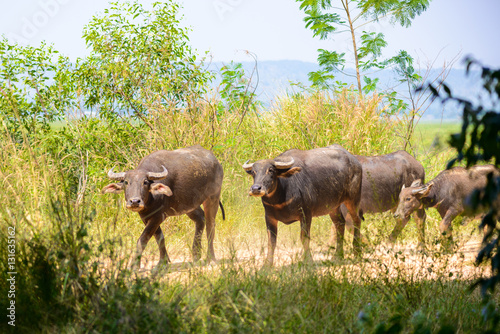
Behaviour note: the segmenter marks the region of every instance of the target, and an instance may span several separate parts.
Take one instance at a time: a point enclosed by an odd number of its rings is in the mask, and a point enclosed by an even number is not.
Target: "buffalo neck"
[[[425,209],[426,208],[433,207],[437,205],[442,199],[440,199],[434,185],[429,192],[428,196],[424,197],[423,197],[421,201]]]
[[[157,198],[152,194],[149,191],[148,194],[144,202],[145,202],[145,208],[144,210],[140,212],[141,216],[148,216],[146,217],[152,216],[163,209],[166,205],[165,201],[163,201]]]
[[[263,202],[274,205],[275,204],[279,204],[285,201],[286,201],[287,191],[288,186],[287,188],[288,179],[279,178],[278,177],[276,186],[270,194],[267,194],[262,197]]]

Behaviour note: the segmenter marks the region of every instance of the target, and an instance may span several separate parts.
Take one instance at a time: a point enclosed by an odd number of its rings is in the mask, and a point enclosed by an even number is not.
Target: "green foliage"
[[[210,73],[202,69],[202,65],[188,43],[187,28],[179,28],[179,5],[173,1],[153,3],[151,11],[146,9],[136,1],[135,2],[113,3],[102,17],[97,16],[85,27],[83,36],[91,52],[90,56],[78,62],[77,71],[78,82],[84,94],[83,100],[86,107],[98,110],[101,116],[110,120],[116,119],[113,115],[126,113],[150,125],[151,110],[160,106],[171,112],[176,112],[178,108],[189,106],[193,103],[192,99],[198,97],[206,91],[206,85],[211,78]]]
[[[231,62],[230,64],[224,66],[220,69],[222,81],[221,82],[219,92],[221,100],[220,111],[224,110],[231,111],[240,109],[251,110],[255,112],[259,103],[256,98],[255,89],[251,87],[252,76],[246,79],[244,70],[241,63],[236,63]]]
[[[407,27],[411,25],[411,20],[422,13],[428,8],[430,1],[428,0],[384,0],[365,0],[363,1],[359,1],[359,7],[362,11],[363,15],[377,20],[385,16],[390,16],[393,23],[397,23],[404,27]]]
[[[374,67],[381,69],[385,67],[385,63],[379,63],[376,59],[382,55],[382,48],[386,47],[388,43],[384,40],[384,36],[382,33],[370,32],[363,31],[363,33],[361,36],[361,45],[359,49],[358,59],[359,61],[359,68],[363,70],[367,70]],[[363,60],[368,57],[370,59]]]
[[[365,85],[363,88],[363,92],[366,94],[368,94],[375,91],[376,90],[376,86],[379,80],[378,78],[372,79],[366,76],[363,76],[363,79],[365,83]]]
[[[305,9],[304,11],[306,15],[304,20],[306,23],[306,28],[312,29],[314,37],[318,37],[323,40],[328,38],[330,34],[335,32],[337,29],[331,24],[337,24],[341,25],[345,23],[341,18],[339,14],[335,13],[321,13],[321,12],[318,6],[312,6],[307,10],[308,6],[301,3],[301,9]]]
[[[399,82],[406,83],[414,90],[416,89],[418,84],[422,81],[422,77],[416,72],[413,66],[413,59],[405,50],[400,50],[399,54],[388,60],[388,62],[394,64],[395,66],[393,69],[399,77]]]
[[[300,9],[304,11],[305,15],[306,28],[311,29],[314,37],[322,39],[333,39],[337,34],[350,33],[353,49],[351,58],[355,65],[359,93],[373,91],[373,81],[365,82],[368,88],[362,89],[361,76],[366,77],[368,69],[375,68],[382,69],[391,64],[390,60],[378,60],[387,44],[382,33],[362,31],[361,36],[357,36],[360,29],[370,23],[385,17],[390,17],[392,23],[397,23],[404,27],[408,27],[413,19],[427,9],[429,0],[414,0],[410,1],[402,0],[380,1],[366,0],[348,1],[342,0],[338,1],[324,0],[296,0],[300,5]],[[334,77],[331,72],[343,71],[339,64],[343,66],[346,62],[345,53],[320,49],[318,59],[321,70],[309,75],[313,85],[325,88],[331,88],[335,87],[332,83]],[[407,76],[402,76],[403,80],[408,80]]]
[[[18,142],[30,138],[39,133],[47,132],[50,128],[50,123],[62,119],[66,111],[74,105],[74,92],[71,87],[72,81],[68,74],[71,64],[68,58],[58,54],[52,47],[43,43],[37,48],[29,46],[25,47],[10,43],[5,38],[0,41],[0,54],[1,58],[0,69],[0,108],[1,112],[0,117],[3,124],[2,131],[6,129]]]

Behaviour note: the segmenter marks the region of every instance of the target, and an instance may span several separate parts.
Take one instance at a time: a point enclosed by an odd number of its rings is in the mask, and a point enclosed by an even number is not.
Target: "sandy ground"
[[[439,245],[429,246],[424,250],[420,249],[417,245],[408,243],[392,245],[386,244],[375,247],[366,247],[361,257],[355,257],[347,244],[345,250],[346,255],[342,261],[334,257],[334,250],[325,245],[311,245],[313,261],[307,263],[319,272],[327,270],[334,270],[340,276],[355,280],[361,277],[368,280],[382,277],[391,279],[396,277],[412,280],[431,280],[442,278],[470,280],[489,275],[490,270],[488,265],[475,266],[475,259],[481,245],[481,239],[478,235],[472,237],[459,243],[453,252],[442,252]],[[229,248],[216,250],[218,260],[207,264],[206,261],[192,262],[189,255],[183,254],[169,254],[171,262],[167,271],[162,274],[165,278],[185,280],[195,271],[218,274],[223,266],[234,265],[243,270],[254,270],[260,268],[264,263],[266,250],[264,245],[250,245],[245,243],[236,245]],[[274,268],[285,268],[302,260],[302,250],[300,245],[290,246],[281,244],[276,248],[274,263]],[[154,269],[158,260],[157,256],[151,255],[143,257],[140,273],[144,275],[154,274]]]

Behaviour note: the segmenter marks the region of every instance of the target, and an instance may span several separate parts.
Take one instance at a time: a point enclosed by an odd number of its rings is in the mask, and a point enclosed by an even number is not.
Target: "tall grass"
[[[209,97],[188,110],[172,110],[150,103],[151,126],[120,120],[113,122],[92,118],[68,119],[64,126],[21,142],[14,140],[6,130],[1,132],[0,163],[1,241],[7,240],[7,226],[16,226],[16,307],[16,330],[20,332],[239,332],[389,332],[391,328],[409,332],[431,332],[448,329],[460,332],[496,329],[498,295],[486,305],[477,293],[468,291],[472,280],[480,275],[483,268],[470,269],[470,258],[458,256],[450,268],[451,255],[443,255],[432,244],[426,254],[407,249],[418,237],[412,223],[404,230],[400,244],[392,249],[380,248],[394,223],[388,215],[374,215],[364,222],[362,233],[370,236],[371,243],[361,259],[348,255],[344,261],[333,261],[328,244],[330,221],[326,218],[315,218],[312,231],[312,245],[315,261],[311,263],[300,262],[299,224],[279,225],[277,269],[260,270],[267,240],[261,203],[247,196],[248,178],[240,165],[248,159],[270,158],[292,147],[306,149],[338,143],[357,154],[383,154],[400,148],[399,122],[383,116],[377,95],[360,102],[357,95],[346,90],[334,96],[319,93],[283,97],[271,110],[250,111],[246,108],[222,109],[216,97]],[[189,247],[194,231],[193,223],[185,216],[170,218],[163,224],[168,253],[173,262],[168,272],[156,277],[149,270],[158,258],[156,243],[150,242],[145,252],[145,269],[131,273],[127,268],[129,257],[143,228],[138,216],[124,209],[122,196],[101,196],[100,189],[107,183],[106,170],[116,164],[123,170],[132,169],[144,155],[158,149],[170,149],[199,144],[214,151],[224,167],[225,176],[222,197],[228,220],[217,218],[216,243],[217,264],[190,263]],[[425,151],[428,180],[443,167],[448,153]],[[2,261],[0,288],[3,297],[8,289],[6,262]],[[432,213],[429,229],[431,238],[438,235]],[[459,228],[465,236],[474,232],[473,225]],[[1,298],[0,308],[6,310],[8,300]],[[6,258],[7,247],[0,247],[1,258]],[[14,329],[2,321],[2,330]]]
[[[279,100],[276,108],[272,110],[274,117],[274,123],[277,132],[281,132],[299,148],[308,149],[327,146],[335,143],[343,145],[347,150],[356,154],[368,155],[388,153],[398,146],[398,142],[394,135],[399,123],[384,116],[384,110],[380,110],[381,98],[376,94],[363,101],[358,101],[360,95],[345,88],[341,93],[332,95],[326,92],[316,92],[310,95],[302,95],[288,96]]]

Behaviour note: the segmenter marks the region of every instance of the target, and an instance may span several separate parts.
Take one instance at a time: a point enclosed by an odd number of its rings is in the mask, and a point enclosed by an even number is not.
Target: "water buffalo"
[[[483,188],[486,185],[488,173],[493,173],[498,175],[498,171],[491,165],[475,166],[468,169],[461,167],[456,167],[443,171],[432,180],[425,185],[417,184],[413,184],[409,187],[403,188],[399,196],[399,204],[395,213],[395,217],[406,217],[419,208],[435,207],[438,211],[442,219],[439,227],[441,234],[451,240],[452,235],[450,226],[454,218],[460,215],[472,216],[476,214],[465,210],[464,202],[466,198],[472,194],[474,190]]]
[[[366,213],[378,213],[390,210],[394,212],[398,205],[400,192],[403,186],[409,187],[415,180],[417,185],[425,181],[425,171],[422,165],[415,158],[405,151],[400,150],[389,154],[378,156],[366,156],[354,155],[361,164],[363,169],[363,175],[360,208],[360,215],[362,216]],[[425,241],[424,239],[425,221],[425,209],[417,207],[415,217],[419,231],[419,238],[422,245]],[[389,242],[394,242],[408,222],[409,218],[407,215],[396,220],[396,224],[389,238]],[[352,219],[348,213],[346,207],[342,206],[342,212],[346,220],[347,227],[352,231]],[[332,243],[334,233],[332,225]]]
[[[224,211],[220,200],[221,186],[223,178],[223,168],[211,151],[205,149],[200,146],[192,146],[171,151],[165,150],[156,151],[142,159],[136,169],[125,172],[114,173],[112,168],[108,173],[108,178],[121,182],[110,184],[103,188],[102,193],[118,193],[124,190],[127,208],[138,213],[146,226],[137,243],[136,260],[135,264],[140,266],[140,258],[149,240],[154,234],[159,248],[160,256],[159,265],[169,262],[163,234],[160,225],[168,216],[176,216],[185,214],[195,222],[195,232],[192,250],[194,261],[199,260],[201,256],[201,238],[206,224],[208,245],[207,256],[209,260],[215,259],[213,244],[215,229],[215,218],[220,204],[224,219]],[[204,212],[200,205],[203,204]]]
[[[342,148],[328,147],[304,151],[296,149],[288,150],[274,159],[261,160],[253,163],[245,163],[243,167],[247,173],[253,176],[253,182],[249,194],[255,197],[261,197],[265,212],[265,218],[268,234],[268,248],[266,265],[272,265],[276,243],[278,220],[288,225],[299,220],[301,225],[301,239],[306,259],[311,257],[309,246],[311,221],[313,217],[329,214],[336,228],[337,244],[336,254],[343,257],[343,246],[345,221],[340,211],[340,204],[344,203],[354,219],[355,230],[353,243],[355,251],[360,252],[359,229],[361,222],[358,211],[361,194],[362,169],[360,164],[355,157]]]

